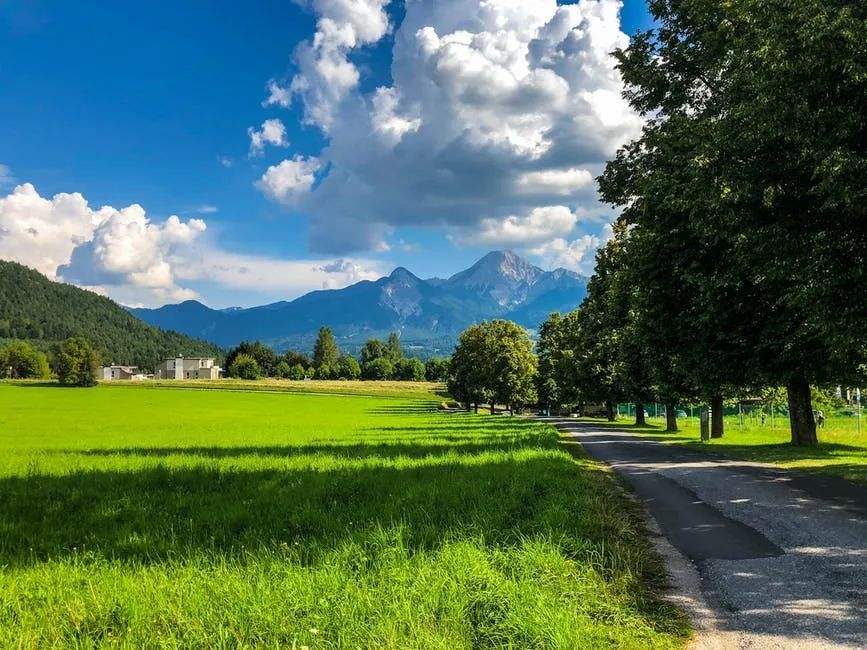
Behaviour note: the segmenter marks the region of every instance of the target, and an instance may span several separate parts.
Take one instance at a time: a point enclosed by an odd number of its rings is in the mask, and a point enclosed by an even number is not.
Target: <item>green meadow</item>
[[[312,385],[222,384],[222,390],[199,390],[192,386],[100,386],[94,389],[65,389],[48,385],[0,383],[0,647],[62,647],[515,648],[682,647],[690,635],[683,614],[658,598],[663,575],[633,508],[600,464],[562,451],[554,429],[525,419],[439,411],[434,386]]]

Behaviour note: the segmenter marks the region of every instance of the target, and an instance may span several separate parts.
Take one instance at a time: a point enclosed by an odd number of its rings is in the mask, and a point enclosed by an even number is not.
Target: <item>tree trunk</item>
[[[474,413],[478,414],[479,406],[478,402],[475,402],[473,406],[474,406]]]
[[[721,395],[713,395],[711,401],[712,416],[711,423],[711,438],[722,438],[724,433],[723,412],[723,399]]]
[[[608,421],[613,423],[616,419],[615,410],[615,406],[612,400],[606,400],[606,416]]]
[[[495,414],[495,403],[493,402],[491,402],[490,407],[490,414],[493,415]]]
[[[467,412],[470,412],[472,409],[472,403],[468,401],[465,407]]]
[[[813,415],[810,386],[803,373],[797,373],[791,377],[787,385],[787,392],[791,431],[791,441],[793,445],[804,446],[818,445],[815,419]]]
[[[666,403],[665,407],[666,411],[666,432],[674,432],[678,431],[676,408],[676,404],[672,403]]]
[[[635,426],[645,426],[646,422],[644,409],[644,405],[641,403],[635,403]]]

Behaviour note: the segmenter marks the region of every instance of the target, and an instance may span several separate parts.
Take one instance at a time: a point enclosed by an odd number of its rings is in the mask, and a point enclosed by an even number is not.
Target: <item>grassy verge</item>
[[[611,426],[657,437],[667,443],[684,445],[700,451],[710,451],[738,459],[770,463],[789,468],[839,477],[862,484],[867,484],[867,420],[863,433],[859,434],[853,418],[828,418],[825,427],[819,430],[820,444],[816,447],[798,447],[791,445],[788,421],[778,418],[773,428],[768,421],[764,426],[749,422],[740,425],[736,417],[726,418],[724,437],[704,443],[700,441],[699,423],[696,417],[677,420],[681,431],[673,434],[664,432],[664,421],[654,418],[649,419],[647,427],[637,427],[630,424],[631,420],[621,420],[614,424],[599,420],[592,421],[602,426]]]
[[[574,459],[558,447],[554,429],[524,419],[440,413],[431,398],[221,390],[173,390],[104,385],[94,389],[70,389],[0,384],[0,646],[357,647],[423,648],[518,647],[682,647],[689,632],[683,615],[655,597],[663,576],[634,513],[605,470],[587,458]]]

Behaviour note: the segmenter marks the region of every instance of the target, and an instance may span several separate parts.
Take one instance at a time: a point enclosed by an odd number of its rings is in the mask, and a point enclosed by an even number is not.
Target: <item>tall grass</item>
[[[553,428],[514,418],[440,413],[431,398],[146,389],[109,386],[86,390],[1,385],[0,404],[0,646],[49,647],[353,647],[428,648],[497,647],[680,647],[687,633],[683,615],[656,598],[662,575],[634,514],[601,466],[560,451]]]

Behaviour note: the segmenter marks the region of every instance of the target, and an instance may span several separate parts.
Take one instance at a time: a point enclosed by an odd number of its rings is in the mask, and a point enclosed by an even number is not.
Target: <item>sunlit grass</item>
[[[0,392],[0,646],[341,647],[441,648],[484,647],[680,647],[688,634],[682,615],[656,598],[662,574],[633,511],[614,486],[610,474],[589,459],[574,459],[559,448],[554,429],[522,419],[437,412],[438,398],[425,388],[423,398],[104,386],[92,390],[6,385]]]

